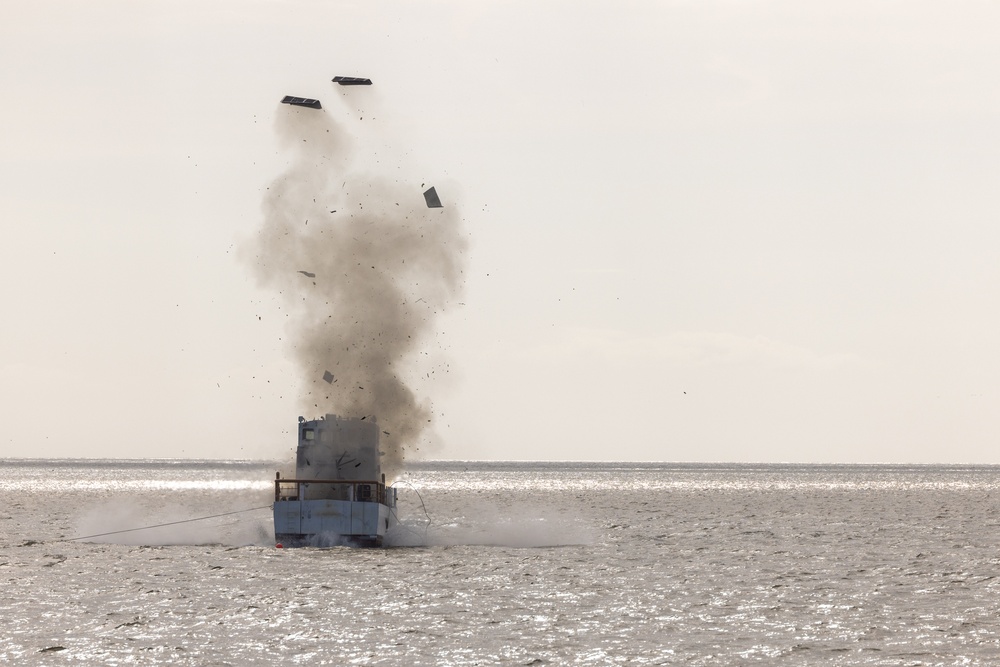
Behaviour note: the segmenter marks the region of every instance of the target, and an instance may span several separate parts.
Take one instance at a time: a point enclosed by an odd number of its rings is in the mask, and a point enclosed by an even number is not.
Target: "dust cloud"
[[[243,254],[261,286],[279,292],[288,317],[288,341],[301,375],[300,413],[312,419],[328,412],[347,417],[376,417],[381,431],[382,469],[391,476],[400,470],[407,451],[415,445],[431,421],[430,399],[417,395],[406,377],[407,365],[433,330],[434,319],[454,302],[462,286],[466,243],[457,209],[446,200],[444,208],[428,209],[421,192],[429,185],[394,170],[393,178],[363,170],[358,147],[329,111],[284,107],[277,111],[277,132],[290,158],[288,167],[267,189],[263,204],[264,222]]]

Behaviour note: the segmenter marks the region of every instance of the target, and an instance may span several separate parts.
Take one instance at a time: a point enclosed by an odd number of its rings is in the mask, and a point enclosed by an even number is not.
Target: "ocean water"
[[[420,463],[399,479],[402,524],[386,549],[276,549],[268,513],[276,464],[259,462],[0,460],[0,664],[278,665],[1000,665],[1000,468],[969,466],[813,466],[555,463]],[[160,528],[117,532],[162,523]]]

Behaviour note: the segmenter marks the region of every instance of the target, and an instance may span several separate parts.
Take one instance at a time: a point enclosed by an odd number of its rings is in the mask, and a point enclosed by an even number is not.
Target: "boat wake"
[[[416,520],[403,520],[386,533],[384,545],[391,547],[431,547],[476,546],[523,548],[543,548],[588,545],[594,542],[593,532],[585,525],[575,522],[566,522],[564,518],[555,519],[543,517],[523,518],[496,517],[488,519],[464,517],[462,520],[439,524]]]

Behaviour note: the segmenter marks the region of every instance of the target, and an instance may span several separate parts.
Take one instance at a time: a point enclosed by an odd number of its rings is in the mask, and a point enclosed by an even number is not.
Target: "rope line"
[[[60,541],[76,541],[89,539],[99,537],[143,530],[174,525],[215,518],[264,509],[271,509],[272,505],[264,506],[200,517],[135,528],[114,531],[72,538],[67,538]]]
[[[426,507],[422,497],[417,489],[410,482],[403,480],[397,480],[389,486],[394,487],[398,484],[405,485],[417,495],[426,518],[426,522],[423,526],[423,534],[422,536],[415,530],[400,520],[395,507],[390,509],[391,513],[395,516],[398,526],[404,529],[408,532],[419,537],[422,537],[425,542],[427,541],[429,529],[432,523],[432,520]]]

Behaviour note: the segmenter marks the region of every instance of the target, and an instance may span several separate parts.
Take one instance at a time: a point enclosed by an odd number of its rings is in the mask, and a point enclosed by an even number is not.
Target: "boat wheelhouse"
[[[363,546],[381,546],[386,532],[397,523],[396,508],[396,489],[386,486],[379,462],[379,429],[374,417],[346,418],[327,413],[323,418],[308,421],[300,416],[295,478],[281,478],[280,473],[276,475],[273,511],[275,540],[284,546],[330,546],[340,544]]]

